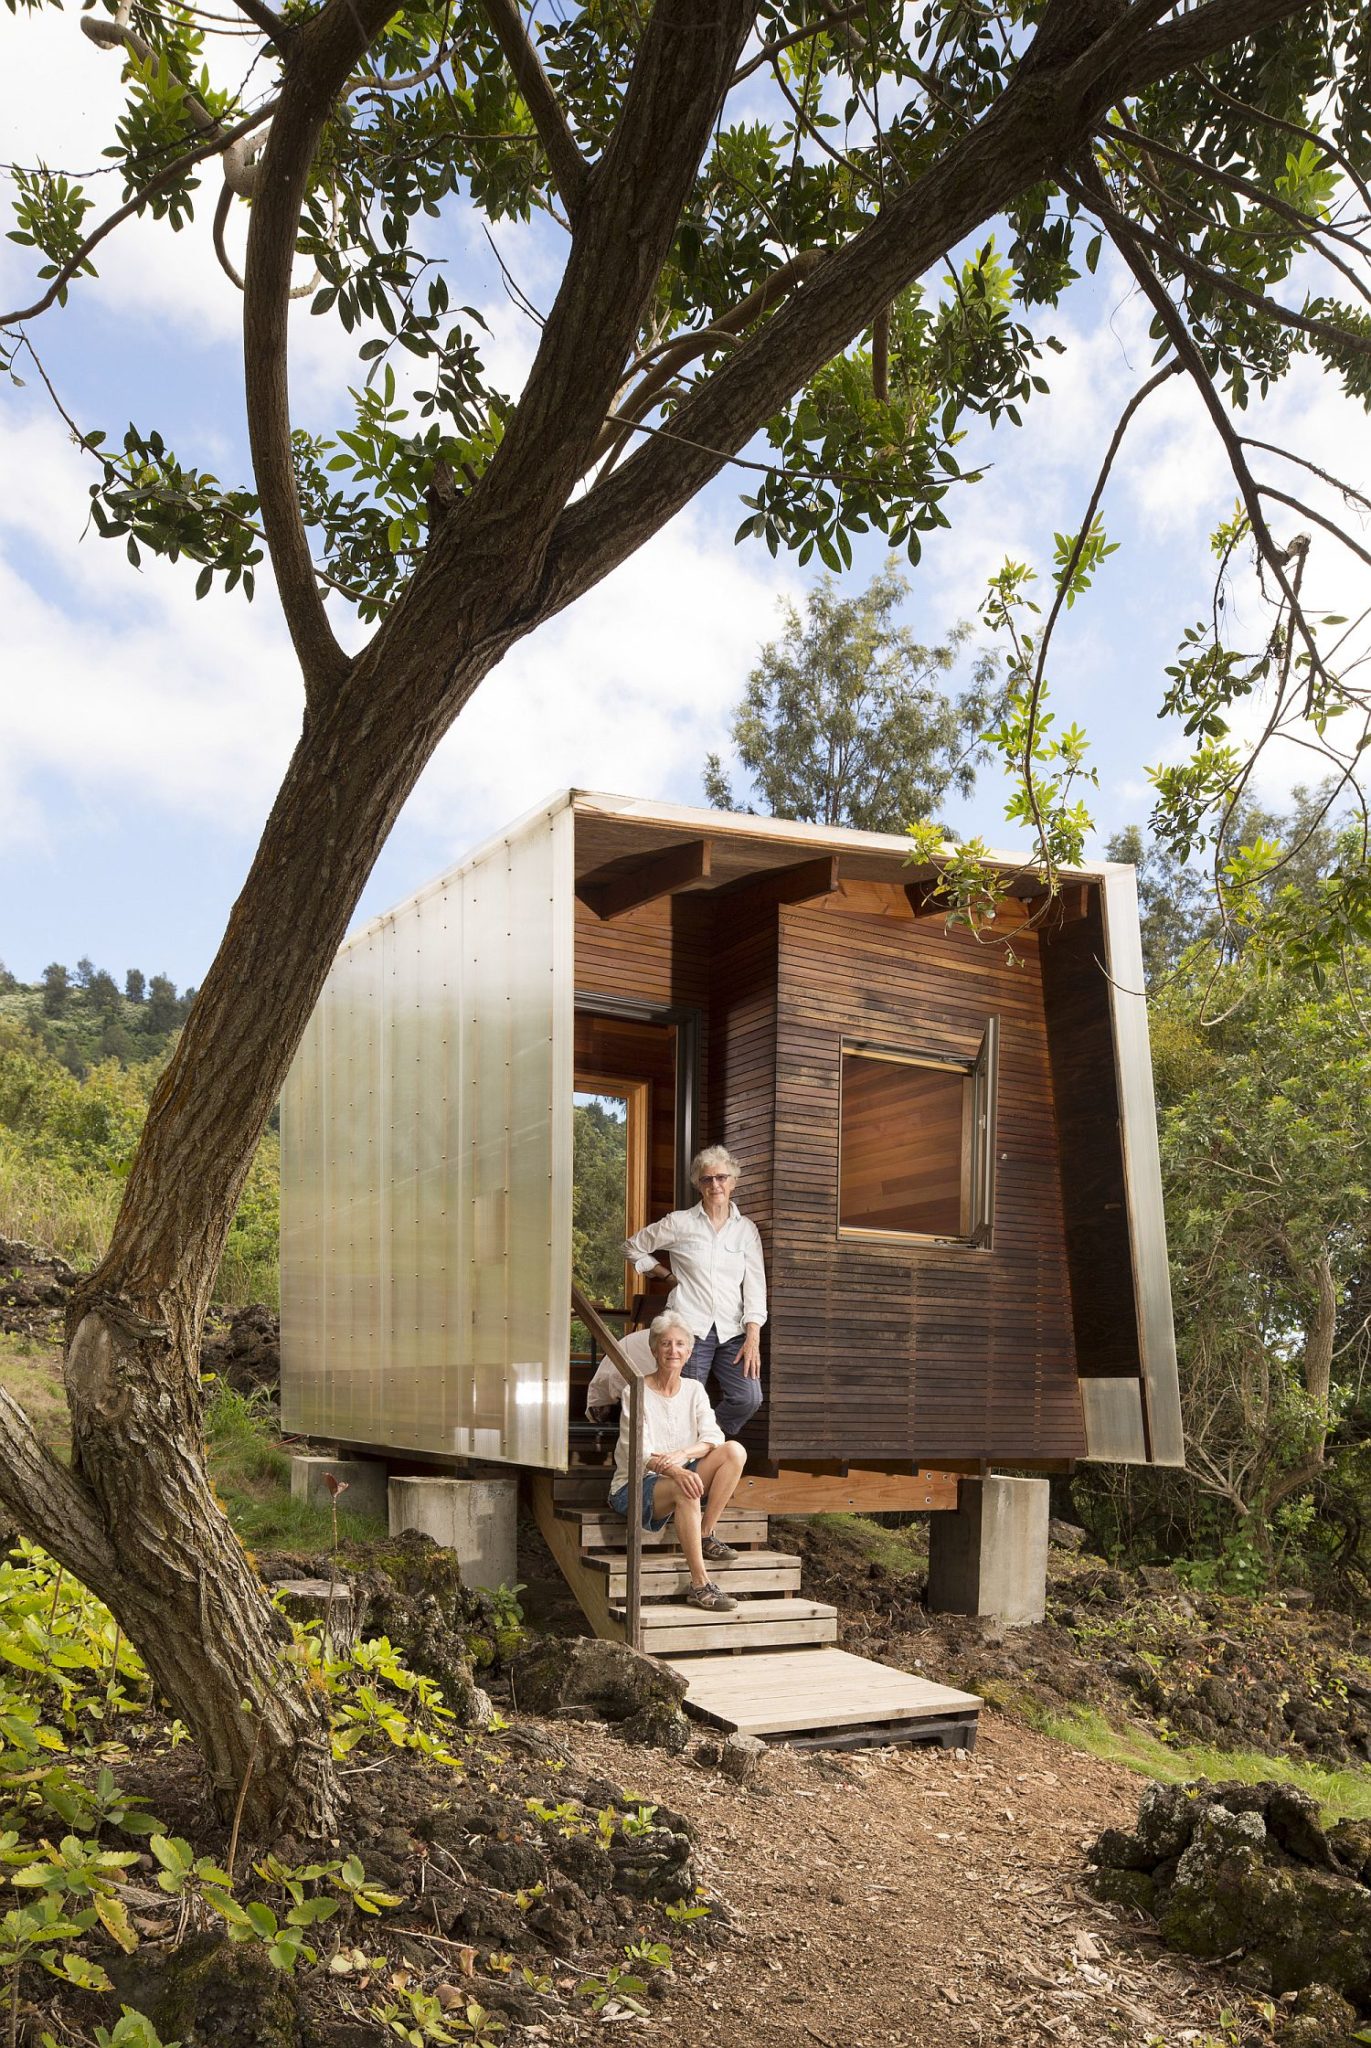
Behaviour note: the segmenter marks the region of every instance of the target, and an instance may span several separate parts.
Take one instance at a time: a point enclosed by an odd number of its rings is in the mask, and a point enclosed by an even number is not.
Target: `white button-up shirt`
[[[676,1211],[637,1232],[625,1242],[625,1255],[640,1273],[650,1271],[660,1251],[670,1251],[675,1282],[669,1301],[697,1338],[705,1336],[713,1325],[721,1342],[738,1335],[747,1323],[765,1324],[767,1313],[765,1276],[761,1240],[756,1226],[731,1202],[727,1219],[715,1230],[700,1202],[692,1209]]]

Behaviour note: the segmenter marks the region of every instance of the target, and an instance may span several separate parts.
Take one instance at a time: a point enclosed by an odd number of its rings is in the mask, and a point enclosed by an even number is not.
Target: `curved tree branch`
[[[1355,503],[1367,512],[1371,512],[1371,499],[1342,479],[1331,474],[1308,458],[1294,451],[1252,436],[1242,436],[1244,447],[1258,448],[1301,467],[1338,492],[1351,503]]]
[[[482,491],[517,519],[530,512],[540,548],[582,474],[607,418],[694,181],[752,17],[754,0],[657,0],[647,22],[616,128],[600,164],[520,402],[483,479]]]
[[[616,400],[612,415],[593,447],[586,468],[590,468],[623,443],[629,431],[628,423],[640,422],[686,363],[708,350],[718,338],[734,339],[753,320],[769,310],[823,260],[818,250],[806,250],[781,265],[733,307],[715,316],[708,328],[673,339],[658,349],[653,366],[626,398]]]
[[[1070,157],[1117,99],[1165,77],[1177,64],[1202,61],[1230,43],[1303,11],[1307,0],[1214,0],[1186,18],[1184,44],[1175,43],[1175,23],[1162,30],[1135,27],[1134,42],[1124,32],[1143,18],[1137,8],[1098,39],[1109,60],[1071,46],[1063,66],[1025,64],[983,120],[849,241],[827,255],[789,300],[692,394],[673,416],[671,434],[656,435],[584,499],[564,510],[551,548],[540,616],[549,616],[589,588],[701,490],[825,363],[835,357],[941,254]],[[1053,19],[1067,37],[1077,10],[1058,1],[1044,18],[1039,38]]]
[[[1179,270],[1190,282],[1204,284],[1222,295],[1249,306],[1279,324],[1321,340],[1333,340],[1354,353],[1371,356],[1371,337],[1331,320],[1317,319],[1287,306],[1224,272],[1217,271],[1195,259],[1178,239],[1169,240],[1117,208],[1101,180],[1097,197],[1092,186],[1090,208],[1109,229],[1116,244],[1122,234]],[[1336,261],[1328,251],[1321,251],[1329,262]]]
[[[186,170],[226,150],[271,119],[277,102],[273,101],[232,128],[223,131],[174,159],[109,216],[84,239],[76,253],[57,271],[42,296],[30,306],[0,313],[0,326],[13,325],[36,318],[53,305],[67,285],[83,269],[94,249],[115,229],[152,199],[177,181]]]
[[[296,489],[292,455],[288,376],[288,317],[301,209],[318,139],[332,107],[360,57],[391,16],[394,0],[331,0],[302,30],[294,46],[261,165],[261,176],[250,217],[244,291],[244,362],[249,438],[264,528],[282,605],[304,678],[307,704],[338,684],[349,666],[325,615]]]
[[[820,19],[776,38],[763,42],[759,50],[735,71],[730,82],[730,91],[764,66],[770,64],[779,53],[815,36],[828,33],[847,24],[867,19],[868,7],[863,4],[840,9],[825,7]]]
[[[236,4],[244,15],[257,26],[282,53],[287,52],[294,30],[263,0],[234,0]]]
[[[1262,498],[1268,498],[1285,505],[1300,516],[1318,525],[1358,557],[1361,561],[1371,568],[1371,552],[1335,522],[1297,498],[1273,486],[1260,483],[1257,487]]]
[[[527,30],[517,0],[482,0],[482,5],[542,141],[555,183],[573,226],[589,189],[591,174]]]
[[[1315,674],[1329,681],[1323,659],[1287,570],[1286,551],[1278,547],[1266,519],[1259,488],[1247,462],[1241,439],[1226,411],[1186,321],[1162,281],[1143,256],[1142,243],[1156,240],[1112,206],[1093,161],[1082,172],[1079,180],[1068,178],[1064,181],[1109,227],[1111,237],[1145,297],[1151,304],[1178,357],[1193,382],[1225,448],[1260,557],[1274,579],[1290,611],[1291,628],[1304,643],[1311,665],[1311,684]]]
[[[26,1532],[85,1585],[107,1583],[118,1571],[117,1553],[107,1534],[92,1496],[41,1444],[28,1417],[6,1390],[0,1389],[0,1503]]]

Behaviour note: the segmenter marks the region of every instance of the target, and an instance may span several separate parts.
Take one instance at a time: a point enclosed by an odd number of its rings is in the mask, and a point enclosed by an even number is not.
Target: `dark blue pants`
[[[695,1340],[693,1351],[683,1370],[683,1376],[707,1384],[713,1376],[716,1391],[711,1398],[717,1420],[727,1439],[736,1439],[760,1406],[763,1398],[760,1380],[745,1376],[736,1363],[745,1341],[745,1331],[726,1341],[719,1340],[716,1327],[712,1326],[707,1334]]]

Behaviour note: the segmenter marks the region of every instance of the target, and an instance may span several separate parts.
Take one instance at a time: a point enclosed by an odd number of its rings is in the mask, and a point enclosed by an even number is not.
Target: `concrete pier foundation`
[[[392,1535],[411,1530],[423,1533],[456,1553],[466,1584],[489,1589],[516,1583],[516,1533],[517,1483],[513,1478],[467,1479],[427,1476],[393,1477],[389,1489],[389,1524]]]
[[[960,1481],[958,1509],[931,1515],[928,1606],[935,1611],[992,1617],[1011,1627],[1041,1622],[1045,1612],[1050,1487],[1046,1479],[991,1477]]]

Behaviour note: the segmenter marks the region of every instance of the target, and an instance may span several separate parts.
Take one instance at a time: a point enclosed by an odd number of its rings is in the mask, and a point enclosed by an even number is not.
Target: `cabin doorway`
[[[678,1206],[683,1164],[687,1178],[691,1118],[682,1118],[682,1095],[692,1088],[694,1033],[680,1016],[624,1014],[622,1008],[578,995],[575,1021],[574,1100],[573,1267],[578,1284],[591,1300],[632,1320],[633,1297],[642,1287],[641,1279],[621,1255],[624,1237]]]

